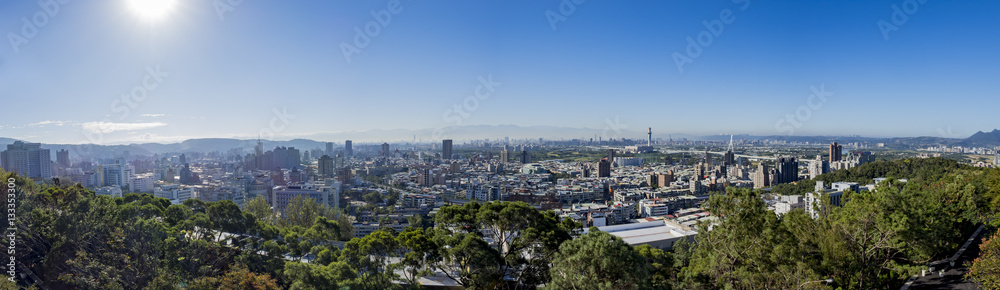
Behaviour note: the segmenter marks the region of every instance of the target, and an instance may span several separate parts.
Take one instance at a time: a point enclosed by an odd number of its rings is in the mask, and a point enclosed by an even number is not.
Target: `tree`
[[[427,259],[434,260],[438,259],[437,245],[433,241],[425,232],[423,228],[418,228],[408,227],[404,232],[396,236],[396,243],[403,248],[404,255],[399,263],[399,268],[402,268],[404,274],[402,278],[410,285],[418,285],[419,276],[426,276],[432,273],[425,268]]]
[[[303,228],[310,228],[316,220],[317,217],[324,217],[330,220],[336,220],[340,230],[339,237],[343,240],[353,237],[353,228],[351,225],[350,217],[343,213],[338,209],[329,208],[328,206],[317,203],[314,199],[306,197],[300,195],[292,198],[277,221],[277,225],[281,227],[288,228],[297,226]]]
[[[434,226],[434,221],[426,216],[419,214],[415,214],[406,217],[408,222],[411,227],[422,228],[429,228]]]
[[[356,268],[358,273],[360,283],[367,289],[387,289],[397,286],[391,282],[399,277],[394,271],[399,268],[399,264],[390,262],[390,258],[403,256],[403,251],[395,237],[394,231],[390,228],[383,228],[362,238],[356,238],[346,243],[341,254],[341,260]]]
[[[363,197],[364,201],[369,204],[377,204],[382,202],[382,200],[381,195],[380,195],[376,192],[372,192],[365,194]]]
[[[1000,289],[1000,232],[996,232],[991,236],[984,239],[980,245],[980,256],[973,261],[966,276],[969,279],[981,284],[984,289]]]
[[[255,217],[251,214],[244,214],[236,204],[230,200],[222,200],[222,201],[210,203],[207,208],[206,212],[208,217],[212,224],[214,229],[229,233],[238,234],[246,234],[251,228],[255,226]]]
[[[356,284],[355,280],[357,276],[356,272],[344,262],[333,262],[328,265],[316,265],[298,262],[287,262],[284,269],[283,274],[290,283],[289,289],[337,289],[343,287],[349,289],[355,288]]]
[[[275,220],[275,217],[273,212],[271,206],[263,196],[258,196],[246,202],[244,206],[243,211],[249,213],[253,215],[259,220],[263,221],[270,224],[274,224]]]
[[[432,266],[467,288],[481,289],[496,288],[500,283],[503,276],[500,265],[503,261],[498,252],[480,237],[472,233],[458,234],[450,234],[444,231],[435,231],[435,238],[438,245],[448,245],[441,248],[441,259],[434,262]]]
[[[459,206],[449,206],[441,208],[435,218],[442,235],[450,235],[455,234],[455,238],[438,238],[438,242],[449,247],[455,247],[462,243],[471,246],[476,245],[471,241],[466,241],[466,237],[457,236],[457,233],[466,233],[480,239],[487,237],[493,240],[494,252],[500,255],[495,275],[480,275],[476,277],[493,277],[497,279],[496,284],[503,283],[502,277],[507,276],[514,277],[521,286],[529,287],[543,284],[549,279],[547,275],[549,262],[561,243],[572,238],[571,233],[575,230],[576,224],[566,221],[560,222],[553,212],[541,212],[522,202],[489,202],[481,204],[474,202]],[[445,261],[461,261],[461,259],[446,256]],[[455,251],[444,251],[444,255],[455,254]]]
[[[845,193],[844,198],[850,199],[843,207],[834,211],[830,218],[833,231],[840,237],[844,244],[846,257],[836,254],[842,258],[846,258],[848,274],[836,282],[846,285],[857,285],[861,288],[886,288],[891,281],[892,260],[900,255],[905,242],[900,235],[906,228],[906,215],[901,212],[890,210],[898,206],[893,205],[896,191],[885,187],[874,192],[867,191],[855,194]]]
[[[174,226],[187,219],[192,215],[192,211],[187,207],[183,205],[170,205],[164,213],[164,217],[167,224],[171,226]]]
[[[340,236],[341,232],[339,223],[335,220],[331,220],[323,216],[320,216],[315,218],[312,226],[305,232],[304,237],[318,243],[327,244],[333,241],[343,240],[345,238]]]
[[[647,261],[650,272],[649,281],[650,286],[657,289],[669,289],[675,280],[675,274],[676,272],[674,256],[669,252],[646,245],[641,245],[633,248]]]
[[[782,221],[773,212],[769,211],[758,193],[744,188],[731,188],[724,194],[712,195],[706,204],[707,209],[719,218],[710,231],[706,223],[699,224],[695,250],[690,254],[689,265],[683,269],[681,274],[685,280],[682,288],[695,288],[705,286],[713,288],[793,288],[812,275],[804,261],[795,258],[803,256],[797,243]]]
[[[559,247],[559,251],[552,262],[551,274],[552,280],[547,286],[556,289],[631,289],[642,288],[647,284],[648,270],[645,259],[629,245],[616,236],[592,228],[588,233],[578,238],[564,243]]]
[[[232,268],[223,275],[218,277],[204,277],[194,280],[187,289],[258,289],[262,290],[281,289],[273,278],[266,274],[260,274],[251,272],[245,267],[239,265]]]

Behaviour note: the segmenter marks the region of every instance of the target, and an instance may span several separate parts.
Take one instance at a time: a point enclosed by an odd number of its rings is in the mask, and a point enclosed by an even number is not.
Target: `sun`
[[[143,17],[150,20],[155,20],[163,17],[171,11],[175,3],[175,0],[128,0],[130,3],[134,11]]]

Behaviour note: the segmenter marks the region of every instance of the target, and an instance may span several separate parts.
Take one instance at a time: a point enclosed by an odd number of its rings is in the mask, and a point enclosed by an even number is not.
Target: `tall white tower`
[[[648,135],[647,146],[651,146],[651,127],[648,128],[648,133],[647,133]]]

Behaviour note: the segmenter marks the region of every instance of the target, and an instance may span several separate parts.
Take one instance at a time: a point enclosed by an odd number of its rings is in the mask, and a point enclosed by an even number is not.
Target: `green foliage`
[[[675,260],[672,253],[646,245],[641,245],[634,248],[647,262],[650,274],[648,278],[649,286],[658,289],[670,289],[676,278]]]
[[[402,256],[404,250],[395,238],[395,234],[391,228],[384,228],[359,239],[353,239],[346,243],[341,255],[341,260],[356,268],[359,274],[359,282],[367,289],[388,289],[395,286],[391,282],[399,277],[393,272],[399,268],[399,264],[389,262],[389,258]]]
[[[973,261],[970,266],[966,277],[969,279],[981,284],[984,289],[1000,289],[1000,232],[995,232],[992,236],[985,238],[980,245],[980,256]]]
[[[353,229],[348,216],[339,211],[339,209],[334,209],[318,203],[313,199],[301,196],[296,196],[291,199],[286,207],[276,221],[276,225],[283,228],[292,228],[296,227],[307,228],[311,228],[318,217],[323,217],[329,220],[336,220],[340,233],[336,236],[343,240],[353,237]],[[257,213],[264,215],[263,213]]]
[[[552,279],[546,286],[553,289],[628,289],[645,288],[649,286],[648,274],[649,270],[644,257],[638,252],[619,238],[606,232],[591,230],[590,232],[576,239],[563,243],[552,261],[553,266],[550,270]]]
[[[750,190],[731,188],[726,194],[712,195],[707,203],[708,210],[718,217],[719,222],[709,232],[707,224],[701,224],[698,229],[697,246],[691,255],[690,265],[684,269],[683,275],[687,278],[685,289],[702,284],[714,288],[792,288],[812,276],[800,261],[796,261],[794,257],[801,256],[801,251],[783,222],[769,210],[758,194]]]
[[[1000,183],[1000,171],[975,169],[947,159],[932,158],[878,162],[822,175],[816,179],[828,182],[847,181],[870,183],[875,176],[889,178],[872,191],[845,192],[842,198],[843,207],[832,206],[827,199],[819,202],[819,219],[814,219],[799,209],[778,217],[767,210],[758,192],[740,189],[711,197],[705,206],[718,218],[709,232],[707,223],[700,226],[694,247],[679,243],[675,246],[676,265],[682,268],[677,285],[683,288],[797,288],[804,283],[833,278],[833,284],[811,283],[807,287],[829,286],[856,289],[873,289],[896,288],[921,265],[951,255],[977,223],[997,215],[998,187]],[[813,181],[802,181],[796,184],[776,186],[771,193],[799,194],[812,191]],[[908,178],[908,182],[898,182],[897,178]]]
[[[319,265],[296,262],[288,262],[285,267],[283,273],[291,283],[289,289],[337,289],[343,287],[349,289],[359,287],[353,279],[357,279],[356,271],[343,262],[333,262],[327,265]]]
[[[254,215],[257,219],[266,223],[273,224],[275,221],[275,215],[271,207],[271,206],[263,196],[258,196],[246,201],[244,206],[243,211]]]
[[[542,284],[549,280],[548,273],[549,263],[561,244],[570,238],[577,226],[571,222],[562,222],[551,212],[540,212],[522,202],[490,202],[482,204],[473,202],[460,206],[449,206],[441,208],[435,216],[435,220],[438,227],[435,240],[443,247],[451,248],[441,252],[443,263],[435,263],[442,272],[455,272],[456,263],[476,262],[469,265],[483,267],[478,269],[462,269],[463,273],[461,277],[454,277],[464,285],[484,285],[504,283],[499,279],[505,275],[513,277],[522,285],[533,286]],[[496,260],[503,261],[499,265],[489,264],[475,264],[479,261],[465,261],[467,254],[454,250],[458,247],[476,251],[475,256],[487,261]],[[480,248],[484,231],[495,243],[490,252]]]

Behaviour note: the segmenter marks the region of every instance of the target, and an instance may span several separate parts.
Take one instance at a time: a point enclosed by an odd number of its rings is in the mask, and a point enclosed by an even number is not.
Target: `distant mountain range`
[[[499,139],[509,136],[513,140],[520,139],[536,140],[541,137],[546,140],[595,139],[623,138],[643,140],[646,135],[645,131],[557,127],[551,126],[475,125],[477,126],[457,126],[440,129],[407,130],[403,129],[391,130],[374,130],[355,132],[325,132],[306,135],[301,138],[284,141],[262,140],[264,147],[269,149],[277,146],[294,147],[301,149],[325,148],[325,142],[315,140],[329,140],[336,143],[335,148],[343,148],[344,140],[354,140],[359,147],[366,143],[379,143],[384,142],[395,143],[415,141],[419,143],[436,142],[441,139],[453,138],[459,143],[464,140]],[[234,148],[243,148],[245,152],[251,152],[257,140],[247,140],[224,138],[188,139],[182,142],[169,144],[153,143],[110,145],[86,145],[44,144],[44,148],[54,151],[63,149],[70,150],[74,156],[113,156],[127,150],[134,155],[145,155],[169,153],[227,151]],[[735,135],[735,140],[783,140],[791,142],[805,142],[820,144],[835,142],[844,143],[860,142],[883,143],[892,148],[908,148],[944,145],[948,146],[985,147],[1000,146],[1000,129],[989,132],[979,132],[965,139],[933,137],[890,137],[886,138],[851,136],[769,136]],[[664,134],[654,132],[655,139],[729,141],[730,135],[713,135],[703,136],[684,134]],[[2,145],[14,143],[15,139],[0,137],[0,150],[6,149]]]
[[[998,146],[1000,143],[1000,130],[995,129],[990,132],[984,132],[980,131],[965,139],[958,144],[969,147],[989,147]]]

